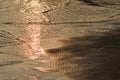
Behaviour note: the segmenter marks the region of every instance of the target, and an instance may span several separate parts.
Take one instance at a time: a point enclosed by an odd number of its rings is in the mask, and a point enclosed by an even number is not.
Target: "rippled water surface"
[[[0,80],[115,80],[120,80],[120,61],[120,41],[120,5],[120,1],[116,0],[112,1],[112,0],[72,0],[0,0]]]

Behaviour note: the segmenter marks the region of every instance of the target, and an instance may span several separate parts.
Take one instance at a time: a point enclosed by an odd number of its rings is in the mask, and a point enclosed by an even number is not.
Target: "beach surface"
[[[120,36],[120,0],[0,0],[0,80],[120,80],[120,67],[119,63],[120,57]]]

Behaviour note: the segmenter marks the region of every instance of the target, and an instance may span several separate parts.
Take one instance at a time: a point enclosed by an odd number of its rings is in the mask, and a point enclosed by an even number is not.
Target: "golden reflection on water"
[[[25,0],[23,3],[24,8],[20,11],[23,12],[31,12],[29,13],[33,12],[36,13],[40,13],[44,11],[45,7],[46,9],[47,7],[48,6],[39,0]],[[21,2],[16,2],[19,3]]]
[[[25,28],[26,32],[26,36],[27,36],[25,40],[25,43],[22,45],[24,50],[24,54],[28,57],[33,60],[38,59],[39,55],[40,56],[46,55],[44,53],[44,51],[40,44],[41,44],[40,41],[41,43],[40,37],[41,39],[41,32],[40,34],[41,30],[41,27],[38,25],[29,25],[29,26]]]
[[[24,53],[27,57],[33,60],[38,59],[38,57],[44,55],[44,53],[43,49],[40,44],[41,44],[41,38],[40,40],[41,36],[41,25],[37,25],[33,24],[34,25],[27,25],[27,27],[25,27],[26,34],[25,36],[24,43],[22,45]],[[39,0],[23,0],[23,2],[24,2],[20,11],[21,12],[23,13],[22,18],[23,22],[40,22],[49,21],[46,16],[45,16],[39,11],[42,9],[41,5],[42,5]],[[19,1],[19,0],[15,3],[22,3],[20,2]]]
[[[21,6],[20,12],[22,15],[22,21],[25,22],[49,22],[48,18],[41,12],[44,10],[44,5],[38,0],[24,0]],[[22,3],[18,1],[17,3],[20,4]]]
[[[70,2],[70,0],[61,0],[63,1],[59,0],[26,0],[20,1],[22,0],[16,0],[16,4],[21,4],[22,2],[22,6],[20,6],[24,8],[20,11],[24,12],[29,11],[34,11],[35,13],[39,13],[53,10],[57,8],[60,8],[64,6]]]

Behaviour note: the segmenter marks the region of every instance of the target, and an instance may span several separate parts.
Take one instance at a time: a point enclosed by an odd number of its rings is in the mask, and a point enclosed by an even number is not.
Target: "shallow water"
[[[120,37],[120,16],[119,5],[116,6],[117,0],[114,1],[114,7],[109,5],[111,2],[111,0],[105,5],[106,1],[102,0],[104,2],[99,2],[92,0],[90,0],[94,2],[88,2],[81,0],[62,0],[64,1],[59,0],[53,1],[55,0],[11,0],[13,1],[5,0],[0,0],[0,80],[97,80],[114,80],[112,79],[118,80],[120,79],[119,66],[120,68],[119,62],[120,56],[119,52],[120,46],[119,47],[120,41],[119,43]],[[100,4],[99,7],[94,4]]]

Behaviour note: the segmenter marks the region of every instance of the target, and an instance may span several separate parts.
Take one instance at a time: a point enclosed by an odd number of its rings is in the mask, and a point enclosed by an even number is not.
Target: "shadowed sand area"
[[[51,66],[55,65],[53,69],[54,72],[54,69],[58,72],[66,75],[74,80],[106,80],[107,79],[111,80],[115,80],[113,79],[119,80],[120,78],[119,76],[120,74],[119,70],[120,66],[119,62],[120,58],[120,53],[119,55],[120,49],[120,41],[119,43],[120,37],[120,33],[119,29],[116,29],[103,34],[95,35],[91,35],[80,37],[74,37],[67,40],[61,40],[61,41],[63,44],[63,46],[56,48],[51,49],[47,49],[46,51],[50,56],[54,56],[54,58],[51,62]]]
[[[0,80],[120,80],[120,0],[0,0]]]

